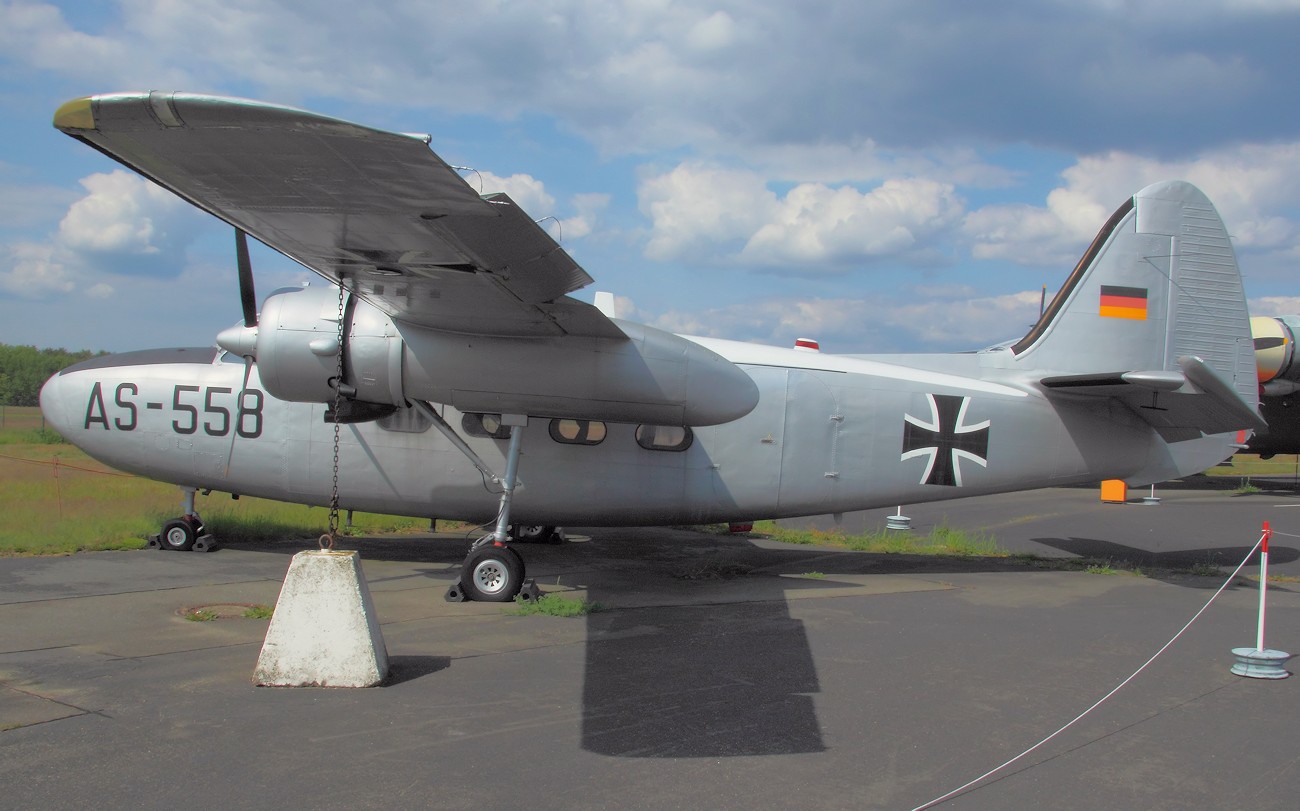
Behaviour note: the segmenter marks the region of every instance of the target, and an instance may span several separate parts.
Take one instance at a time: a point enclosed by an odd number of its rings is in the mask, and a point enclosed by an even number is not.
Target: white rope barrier
[[[1266,523],[1260,538],[1233,572],[1210,598],[1178,632],[1134,672],[1085,710],[1060,728],[1011,759],[958,787],[912,809],[912,811],[922,811],[940,804],[960,794],[1032,753],[1067,730],[1103,704],[1139,675],[1180,638],[1234,580],[1257,550],[1265,543],[1271,532]],[[1260,639],[1259,644],[1262,648],[1262,614],[1261,610]],[[1263,598],[1264,584],[1261,580],[1261,602]]]

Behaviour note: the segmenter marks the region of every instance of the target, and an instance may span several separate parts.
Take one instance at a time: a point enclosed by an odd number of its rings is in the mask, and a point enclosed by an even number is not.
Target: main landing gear
[[[208,533],[201,519],[195,510],[195,488],[182,488],[183,495],[182,504],[184,515],[164,523],[160,533],[149,537],[149,547],[168,550],[208,552],[216,547],[216,538]]]
[[[510,518],[511,502],[516,485],[523,430],[527,423],[527,417],[519,415],[502,415],[502,424],[510,426],[510,438],[495,530],[476,541],[471,547],[462,567],[459,581],[448,590],[444,598],[453,602],[469,600],[489,602],[509,602],[522,592],[529,599],[535,600],[538,595],[536,584],[530,581],[525,582],[526,569],[522,557],[506,544],[510,537]]]

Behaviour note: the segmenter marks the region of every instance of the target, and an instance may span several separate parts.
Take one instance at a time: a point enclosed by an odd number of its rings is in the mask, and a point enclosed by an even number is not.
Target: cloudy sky
[[[782,344],[807,335],[832,352],[968,350],[1022,335],[1037,315],[1041,288],[1054,292],[1106,217],[1132,192],[1155,180],[1181,178],[1202,186],[1226,218],[1255,314],[1300,313],[1300,0],[901,0],[897,2],[622,0],[395,0],[380,5],[337,0],[0,0],[0,342],[113,350],[211,343],[216,332],[240,319],[230,230],[50,127],[56,106],[76,96],[123,90],[178,90],[235,95],[289,104],[387,129],[428,133],[443,159],[479,170],[466,179],[511,193],[535,218],[554,217],[553,233],[597,282],[576,295],[615,292],[626,315],[673,331]],[[312,275],[264,249],[254,255],[260,296]]]

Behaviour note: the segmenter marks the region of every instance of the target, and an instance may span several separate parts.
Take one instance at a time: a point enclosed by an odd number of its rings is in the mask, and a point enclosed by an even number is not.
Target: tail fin
[[[1117,395],[1137,388],[1149,399],[1156,393],[1208,395],[1192,404],[1188,414],[1143,414],[1171,442],[1211,433],[1263,427],[1257,414],[1258,394],[1253,343],[1243,287],[1232,246],[1222,220],[1206,196],[1191,184],[1175,181],[1148,186],[1123,204],[1107,222],[1033,329],[1011,348],[1018,366],[1035,369],[1048,389],[1069,389],[1072,393]]]

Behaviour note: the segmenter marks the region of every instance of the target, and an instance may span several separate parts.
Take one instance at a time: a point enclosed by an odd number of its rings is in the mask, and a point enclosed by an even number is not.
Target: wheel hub
[[[489,559],[479,562],[474,568],[472,574],[475,585],[483,592],[493,594],[500,592],[505,586],[509,576],[504,567],[499,561]]]

